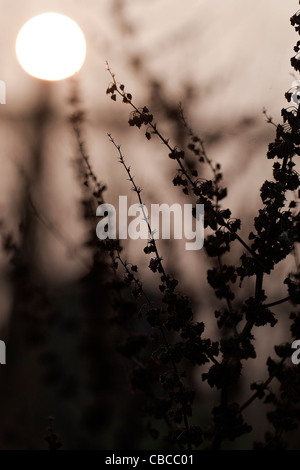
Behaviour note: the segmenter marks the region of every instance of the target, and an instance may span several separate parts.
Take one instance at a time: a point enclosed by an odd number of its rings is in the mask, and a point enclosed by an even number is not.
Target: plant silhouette
[[[244,421],[243,412],[257,399],[274,406],[266,415],[273,429],[265,435],[265,442],[255,442],[253,447],[266,449],[285,448],[284,433],[298,429],[299,369],[291,363],[291,342],[299,337],[300,276],[297,255],[295,271],[282,281],[286,286],[286,297],[268,304],[268,295],[264,288],[265,276],[272,276],[275,266],[295,251],[300,239],[298,197],[300,179],[295,167],[300,151],[300,115],[298,102],[290,103],[297,92],[297,85],[285,94],[291,106],[282,110],[283,123],[278,125],[264,112],[268,122],[274,126],[276,131],[275,141],[269,144],[267,158],[273,161],[273,179],[265,181],[260,190],[262,206],[254,220],[254,227],[245,241],[239,234],[241,223],[224,204],[228,190],[222,184],[223,175],[219,164],[215,164],[209,159],[203,141],[188,125],[181,108],[181,118],[190,140],[187,149],[171,145],[170,140],[164,136],[147,106],[139,107],[123,84],[119,83],[107,63],[111,79],[107,92],[114,102],[120,97],[123,103],[130,107],[129,126],[144,130],[146,139],[158,138],[164,146],[168,157],[176,163],[177,168],[173,183],[196,204],[205,204],[205,224],[208,234],[205,239],[205,249],[212,266],[207,272],[207,280],[223,306],[215,312],[221,340],[215,342],[205,336],[205,324],[196,321],[189,298],[181,294],[178,281],[167,273],[148,219],[149,240],[143,252],[152,256],[148,267],[161,278],[158,287],[161,294],[161,300],[155,305],[149,300],[137,275],[138,271],[122,259],[120,251],[111,252],[114,269],[120,264],[125,271],[126,281],[131,284],[135,298],[143,295],[148,304],[147,319],[153,334],[144,338],[129,336],[127,344],[122,346],[121,351],[126,355],[140,357],[151,338],[153,350],[140,365],[134,367],[130,373],[134,389],[140,388],[147,397],[146,411],[156,418],[164,418],[170,427],[169,438],[173,444],[190,449],[203,445],[213,449],[220,449],[224,440],[233,441],[253,428]],[[281,320],[271,308],[288,301],[292,306],[289,342],[274,347],[277,359],[269,357],[266,366],[266,378],[264,382],[256,381],[251,384],[252,395],[243,403],[232,402],[231,398],[249,359],[256,359],[253,327],[275,326]],[[188,377],[206,363],[210,365],[208,371],[202,374],[202,380],[207,381],[210,387],[220,390],[220,398],[213,408],[211,425],[205,428],[194,417],[197,407],[194,390],[190,388]],[[142,190],[137,184],[126,162],[120,145],[109,135],[140,205],[144,203],[141,196]],[[236,291],[243,291],[243,280],[248,277],[255,279],[254,293],[235,305]],[[223,259],[234,243],[242,244],[243,255],[229,266]],[[190,169],[185,160],[187,150],[193,153],[198,162],[198,168]],[[300,71],[299,40],[295,48],[296,55],[290,60],[295,71]],[[300,10],[291,19],[291,23],[300,34]],[[201,179],[203,165],[209,165],[212,179]],[[277,393],[273,393],[270,385],[276,379],[279,385]],[[153,388],[158,396],[153,398]]]

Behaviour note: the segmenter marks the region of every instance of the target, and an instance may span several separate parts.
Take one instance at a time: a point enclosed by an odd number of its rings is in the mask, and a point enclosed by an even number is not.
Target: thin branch
[[[241,412],[245,410],[254,400],[258,397],[259,391],[256,391],[240,408],[240,410]],[[262,384],[261,389],[264,389],[268,387],[268,386],[275,377],[275,375],[273,374],[271,375],[270,375],[266,381]],[[279,364],[281,365],[285,362],[286,358],[283,358],[280,362]]]
[[[111,135],[112,134],[108,134],[110,141],[115,147],[118,150],[120,163],[122,164],[126,171],[129,179],[133,187],[134,192],[136,192],[143,214],[145,222],[146,222],[151,242],[152,242],[159,265],[161,272],[166,280],[166,286],[168,287],[169,283],[168,282],[168,278],[162,263],[162,258],[159,253],[155,240],[153,237],[153,232],[150,224],[149,219],[145,214],[143,201],[141,195],[142,189],[137,186],[131,173],[130,167],[128,167],[124,159],[120,146],[116,144],[116,143]]]
[[[115,147],[119,154],[120,163],[122,164],[126,171],[130,181],[133,186],[133,190],[136,192],[141,208],[143,212],[145,222],[147,223],[148,231],[152,241],[155,254],[159,264],[160,270],[164,277],[166,285],[169,286],[168,279],[166,273],[162,264],[162,258],[160,257],[158,249],[155,240],[152,236],[153,233],[151,227],[149,220],[144,211],[144,206],[143,201],[141,195],[141,190],[136,184],[134,178],[131,173],[130,169],[127,165],[124,159],[120,146],[116,144],[111,134],[108,134],[110,141]],[[190,434],[188,417],[187,415],[186,406],[182,402],[182,406],[184,422],[187,435],[187,442],[188,450],[191,450]],[[179,384],[180,384],[180,391],[182,395],[184,389],[175,361],[171,358],[171,363],[175,374]],[[170,346],[166,336],[162,324],[159,328],[161,332],[163,340],[168,351],[170,352]]]
[[[73,130],[75,134],[76,140],[80,155],[85,166],[85,175],[86,180],[84,184],[89,187],[93,195],[96,199],[98,204],[99,205],[103,203],[103,198],[102,194],[106,187],[99,182],[97,177],[90,163],[89,157],[86,152],[83,140],[82,135],[80,124],[82,117],[79,111],[73,118]]]
[[[88,264],[80,254],[78,248],[78,247],[68,234],[63,233],[62,229],[57,227],[57,225],[46,219],[44,215],[42,215],[41,211],[37,208],[32,199],[31,195],[29,193],[28,200],[29,204],[32,211],[35,216],[48,230],[59,242],[63,244],[69,254],[79,260],[84,267],[89,269],[90,267]]]
[[[276,123],[275,124],[272,117],[267,114],[267,111],[264,107],[263,110],[263,114],[264,114],[266,118],[266,122],[273,125],[277,130],[278,126]]]
[[[143,114],[137,106],[128,97],[124,91],[120,89],[117,81],[116,80],[115,75],[110,68],[109,64],[106,61],[106,67],[111,76],[116,91],[123,99],[127,103],[133,108],[135,112],[141,116]],[[223,226],[226,227],[229,232],[234,234],[235,237],[252,256],[263,269],[264,267],[259,257],[239,235],[235,232],[233,232],[229,224],[224,221]],[[188,171],[184,166],[180,158],[175,156],[174,160],[175,159],[179,166],[182,172],[192,187],[196,192],[199,190],[198,183],[189,175]],[[152,124],[152,121],[148,125],[151,127],[152,131],[173,154],[176,155],[176,147],[172,147],[169,143],[169,140],[165,138],[157,128],[156,124]],[[209,159],[206,161],[211,163]],[[204,150],[204,145],[202,142],[203,148]],[[217,216],[217,210],[216,213]]]
[[[282,304],[283,303],[289,300],[290,300],[290,296],[288,296],[284,298],[279,300],[265,305],[266,308],[267,306],[267,308]]]

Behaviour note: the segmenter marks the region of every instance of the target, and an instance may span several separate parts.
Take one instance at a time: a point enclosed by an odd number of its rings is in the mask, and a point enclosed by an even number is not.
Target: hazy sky
[[[193,85],[196,95],[188,111],[192,126],[204,136],[216,132],[222,133],[222,139],[209,147],[210,157],[222,163],[226,179],[230,178],[232,187],[227,204],[234,206],[237,217],[250,210],[258,203],[257,190],[268,175],[269,166],[264,156],[274,130],[265,124],[261,111],[264,105],[275,119],[280,119],[280,108],[286,105],[284,95],[294,79],[291,75],[290,59],[297,36],[289,21],[290,16],[299,8],[296,0],[154,0],[0,0],[0,78],[7,82],[7,104],[0,107],[0,144],[1,148],[0,205],[7,217],[12,210],[12,205],[17,197],[11,184],[18,167],[26,164],[30,156],[24,125],[29,119],[33,108],[44,92],[54,108],[51,124],[51,132],[45,142],[44,166],[45,180],[40,184],[46,211],[50,218],[62,224],[72,233],[77,211],[73,201],[76,194],[70,163],[75,151],[67,128],[66,100],[71,86],[69,81],[54,83],[45,88],[42,82],[27,75],[18,64],[15,54],[15,41],[19,30],[29,18],[47,11],[53,11],[70,16],[81,26],[87,38],[87,60],[77,78],[83,99],[83,106],[88,116],[86,138],[93,165],[101,180],[108,185],[107,203],[118,193],[127,194],[129,189],[121,168],[117,167],[115,151],[107,141],[107,132],[115,132],[116,139],[122,143],[141,185],[148,188],[147,196],[164,200],[174,194],[167,191],[166,178],[169,184],[172,165],[158,143],[147,143],[141,134],[127,127],[129,110],[120,103],[114,103],[104,94],[110,79],[104,65],[107,59],[118,77],[133,94],[139,105],[143,106],[150,77],[164,83],[164,95],[175,104],[184,101],[185,85]],[[72,275],[74,267],[70,260],[65,260],[63,271],[60,257],[50,256],[54,276],[63,273]],[[135,57],[142,59],[143,65],[139,73],[130,65]],[[253,118],[252,127],[238,127],[241,119]],[[254,190],[250,193],[244,190],[252,185]],[[21,116],[23,120],[21,129],[17,122]],[[43,252],[46,259],[48,247]]]
[[[108,187],[105,196],[105,202],[116,204],[120,195],[128,195],[128,205],[137,202],[118,159],[115,148],[108,141],[107,133],[111,132],[117,143],[122,145],[127,164],[131,166],[137,185],[143,188],[144,203],[183,203],[187,201],[183,193],[172,185],[177,166],[169,157],[166,148],[154,138],[148,143],[142,130],[128,128],[129,107],[118,100],[116,104],[105,93],[110,80],[104,61],[109,62],[118,79],[131,92],[138,107],[148,105],[163,134],[174,145],[178,144],[180,131],[165,113],[167,107],[174,111],[182,101],[191,126],[205,140],[209,158],[222,165],[225,185],[231,186],[223,208],[231,207],[233,217],[242,218],[242,235],[246,237],[253,226],[253,218],[262,204],[259,197],[259,188],[272,173],[272,163],[266,159],[268,143],[274,139],[275,128],[267,124],[262,113],[263,106],[280,123],[280,109],[287,106],[284,95],[296,78],[290,65],[293,48],[299,38],[289,20],[299,7],[299,0],[0,0],[0,78],[7,84],[7,105],[0,105],[0,223],[4,219],[5,229],[21,237],[18,228],[28,204],[28,193],[24,190],[25,182],[30,181],[30,192],[37,209],[48,225],[36,219],[28,255],[40,278],[56,292],[66,283],[75,281],[89,272],[79,256],[70,256],[62,239],[53,235],[49,227],[54,227],[85,256],[84,260],[91,264],[91,252],[83,248],[88,229],[81,212],[83,190],[76,176],[74,160],[79,154],[69,120],[71,111],[67,101],[71,88],[70,80],[54,83],[45,83],[27,75],[16,61],[15,42],[22,25],[36,15],[51,11],[69,16],[79,24],[86,36],[87,56],[84,66],[76,77],[86,117],[84,124],[84,140],[91,164],[99,180]],[[208,260],[204,250],[199,253],[184,251],[181,241],[158,241],[166,270],[180,280],[180,291],[190,295],[206,324],[206,337],[215,334],[214,305],[221,307],[207,283]],[[150,293],[157,279],[148,268],[150,258],[143,254],[145,240],[130,242],[125,246],[124,259],[139,266],[139,274]],[[0,327],[9,315],[11,306],[18,293],[11,290],[9,263],[0,249]],[[270,342],[282,342],[283,329],[278,328],[266,339],[266,328],[257,346],[259,367],[263,367],[265,354],[270,353]],[[263,282],[271,302],[287,295],[285,285],[273,281],[274,277]],[[41,125],[33,119],[35,110],[43,99],[48,104],[47,122]],[[36,383],[33,395],[22,357],[19,366],[27,386],[29,402],[41,395]],[[230,265],[240,258],[241,249],[236,242],[227,257]],[[162,100],[155,100],[150,85],[153,81],[162,84]],[[291,267],[280,265],[273,275],[282,280]],[[40,160],[40,172],[29,171],[36,151]],[[15,416],[19,417],[19,402],[30,411],[26,401],[21,401],[18,395]],[[209,178],[201,166],[198,178]],[[76,296],[64,309],[72,311]],[[187,88],[193,91],[192,100],[187,97]],[[246,289],[254,279],[245,279]],[[31,356],[25,355],[25,365],[31,361]],[[28,429],[34,429],[29,419]],[[13,428],[7,428],[10,436]],[[95,215],[95,230],[98,221]],[[7,416],[11,422],[11,412]]]
[[[217,107],[219,116],[227,117],[228,112],[242,113],[249,110],[259,113],[263,102],[270,108],[290,82],[289,59],[296,34],[289,25],[289,18],[298,6],[296,0],[215,0],[191,0],[187,2],[182,0],[124,0],[26,0],[0,0],[1,18],[0,66],[1,78],[8,83],[8,106],[28,106],[28,96],[38,85],[34,79],[26,76],[17,63],[14,50],[17,33],[25,21],[38,14],[47,11],[54,11],[68,15],[80,24],[87,38],[88,57],[80,77],[90,99],[89,105],[98,104],[93,93],[98,89],[99,99],[105,100],[101,88],[107,80],[104,63],[108,59],[117,73],[128,76],[128,72],[124,72],[129,54],[142,54],[150,71],[170,81],[170,92],[179,93],[181,84],[190,81],[205,89],[214,91],[214,98],[208,103],[203,102],[203,109],[213,115]],[[116,13],[121,5],[128,28],[126,32],[120,28],[120,19]],[[59,93],[60,83],[54,90]],[[129,78],[134,86],[134,77]]]

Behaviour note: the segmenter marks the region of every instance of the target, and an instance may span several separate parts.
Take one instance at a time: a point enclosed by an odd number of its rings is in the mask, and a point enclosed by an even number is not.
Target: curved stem
[[[241,412],[245,410],[258,396],[258,393],[260,392],[257,391],[240,407],[240,410]],[[271,382],[275,376],[274,374],[272,375],[270,375],[267,380],[263,383],[262,388],[267,388],[267,387]],[[283,358],[280,362],[279,364],[281,365],[285,362],[286,358]]]
[[[282,304],[283,303],[289,300],[290,300],[290,296],[288,296],[284,298],[279,300],[265,305],[266,308],[267,306],[267,308]]]
[[[157,246],[155,240],[152,236],[152,231],[151,226],[149,220],[144,211],[144,206],[143,201],[141,195],[141,190],[136,184],[134,178],[131,173],[130,169],[127,165],[124,159],[120,146],[116,144],[111,134],[108,134],[110,140],[117,150],[119,154],[120,162],[126,170],[129,180],[133,186],[133,190],[137,193],[138,199],[143,212],[144,218],[147,224],[149,234],[153,243],[153,247],[155,251],[155,254],[159,264],[160,271],[163,275],[165,279],[166,286],[168,287],[168,278],[165,271],[161,261],[162,259],[159,254]],[[187,447],[189,451],[191,451],[190,430],[187,412],[185,404],[182,399],[182,409],[183,417],[187,439]],[[175,362],[170,355],[171,359],[170,359],[174,372],[179,384],[180,393],[183,397],[184,388],[178,369]],[[162,324],[159,328],[165,345],[170,354],[170,346],[163,327]],[[151,300],[149,305],[152,305]]]

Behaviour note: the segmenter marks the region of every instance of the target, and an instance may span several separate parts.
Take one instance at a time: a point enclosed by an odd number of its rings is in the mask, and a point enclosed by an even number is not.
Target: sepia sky
[[[219,0],[212,2],[208,0],[155,0],[151,2],[140,0],[123,1],[119,0],[27,0],[1,0],[1,24],[0,63],[1,78],[7,82],[9,99],[7,112],[27,106],[32,93],[37,92],[38,82],[27,75],[20,68],[15,57],[15,42],[18,31],[28,19],[43,12],[54,11],[69,16],[79,23],[87,38],[88,52],[87,61],[80,75],[80,80],[90,100],[88,104],[98,106],[93,93],[98,90],[98,99],[105,100],[99,89],[108,81],[104,66],[105,59],[109,61],[116,73],[129,76],[128,61],[133,56],[142,56],[150,73],[170,81],[169,92],[179,98],[181,86],[188,81],[199,87],[207,98],[213,93],[213,99],[208,103],[204,96],[205,113],[210,108],[209,117],[217,110],[220,118],[230,118],[229,114],[260,113],[262,104],[277,111],[276,105],[283,90],[290,85],[289,60],[295,35],[293,28],[289,27],[289,18],[295,9],[295,0],[254,0],[250,2],[238,0]],[[59,94],[62,83],[53,88],[53,94]],[[131,83],[135,86],[134,77],[130,76]]]
[[[259,203],[258,189],[271,171],[265,156],[268,143],[275,133],[266,123],[261,108],[266,107],[275,120],[280,120],[280,109],[286,105],[284,95],[295,78],[291,73],[290,60],[297,37],[288,20],[298,6],[296,0],[187,0],[54,0],[0,0],[0,78],[7,83],[7,104],[0,107],[0,154],[2,171],[0,177],[0,207],[8,225],[17,218],[22,196],[22,178],[19,173],[26,174],[31,157],[32,122],[34,111],[41,100],[48,103],[51,113],[44,141],[42,178],[32,184],[39,209],[71,237],[83,241],[84,229],[78,221],[78,203],[80,192],[76,186],[72,164],[76,151],[68,119],[70,112],[67,102],[71,87],[71,80],[53,83],[43,82],[27,75],[18,64],[15,53],[15,40],[22,25],[32,17],[44,12],[53,11],[69,16],[80,25],[87,39],[87,56],[85,64],[76,77],[86,118],[85,136],[92,164],[100,180],[108,186],[106,202],[116,203],[118,195],[129,194],[130,201],[135,202],[114,150],[106,136],[110,131],[122,146],[148,202],[179,202],[183,199],[175,188],[170,187],[170,181],[175,169],[158,142],[147,143],[142,133],[127,127],[129,109],[120,102],[114,103],[105,94],[110,78],[104,66],[106,59],[118,78],[133,95],[138,105],[153,104],[157,120],[175,142],[177,137],[168,126],[162,102],[155,104],[149,90],[154,81],[161,84],[164,101],[175,106],[182,102],[191,126],[207,140],[210,157],[222,164],[226,184],[231,183],[227,204],[233,208],[234,215],[246,219],[243,226],[247,230],[247,220],[254,215]],[[75,277],[82,272],[78,260],[70,259],[59,242],[41,228],[38,258],[46,274],[55,280]],[[188,285],[199,267],[194,257],[178,261]],[[128,254],[134,258],[140,250],[128,244]],[[172,249],[168,246],[165,257],[172,259]]]
[[[241,218],[242,224],[239,234],[245,240],[253,229],[253,220],[262,206],[259,190],[266,179],[272,178],[272,162],[266,158],[269,143],[275,139],[275,127],[266,122],[264,107],[275,123],[281,122],[281,109],[288,106],[284,96],[297,78],[289,60],[295,54],[293,49],[299,37],[289,21],[299,7],[299,0],[0,0],[0,78],[7,86],[6,105],[0,105],[0,330],[6,331],[16,350],[7,384],[4,377],[0,394],[2,429],[9,423],[5,439],[14,439],[13,427],[22,416],[26,426],[19,425],[22,439],[29,437],[34,425],[57,409],[73,446],[72,436],[86,433],[81,429],[80,400],[89,405],[91,386],[82,398],[82,389],[72,403],[72,389],[76,389],[71,379],[68,390],[71,391],[70,408],[68,391],[65,402],[44,385],[42,390],[36,377],[43,374],[38,358],[28,354],[26,330],[35,338],[35,325],[41,323],[50,352],[57,349],[68,369],[66,377],[79,376],[79,382],[85,383],[88,373],[94,381],[96,406],[100,389],[109,394],[109,368],[98,369],[109,357],[106,341],[111,347],[114,341],[101,321],[117,322],[117,317],[111,315],[119,283],[111,295],[107,286],[112,272],[96,263],[89,243],[99,220],[91,217],[91,226],[84,217],[83,204],[91,194],[84,184],[82,157],[70,118],[79,109],[83,111],[82,140],[96,178],[105,186],[104,201],[117,207],[119,196],[128,196],[128,205],[138,203],[109,135],[112,134],[142,192],[143,201],[148,208],[152,204],[191,203],[192,199],[172,184],[178,164],[168,157],[168,148],[154,134],[150,141],[145,138],[145,129],[128,126],[131,108],[118,98],[115,102],[105,93],[112,80],[105,66],[107,60],[118,81],[133,95],[133,104],[141,109],[146,105],[154,116],[154,123],[170,145],[186,149],[185,163],[190,169],[197,168],[199,181],[212,180],[211,166],[200,164],[187,146],[189,139],[178,113],[180,103],[188,124],[202,138],[210,161],[221,164],[224,186],[229,188],[221,209],[231,208],[232,218]],[[26,74],[16,59],[15,44],[18,33],[28,19],[45,12],[57,12],[74,19],[84,32],[87,44],[86,62],[74,78],[56,82],[42,81]],[[165,272],[179,280],[178,292],[190,297],[195,321],[204,321],[206,337],[219,340],[214,312],[223,305],[207,282],[207,270],[220,260],[209,258],[204,250],[185,251],[185,240],[158,240],[159,254],[162,255]],[[248,397],[249,385],[253,379],[266,377],[265,363],[274,345],[286,340],[289,327],[287,322],[290,305],[278,303],[276,312],[283,314],[281,327],[255,330],[256,361],[250,361],[246,381],[240,383],[240,392]],[[145,240],[124,242],[122,256],[130,267],[137,265],[144,291],[151,300],[148,307],[139,299],[137,332],[150,331],[142,308],[148,309],[159,294],[160,275],[149,270],[149,256],[144,255]],[[287,296],[287,287],[282,283],[296,263],[291,253],[284,262],[277,265],[270,276],[264,276],[264,288],[271,304]],[[127,398],[122,388],[111,396],[114,409],[109,421],[124,419],[117,414],[128,413],[128,422],[131,422]],[[246,277],[241,288],[238,281],[235,284],[234,308],[255,292],[254,277]],[[244,247],[234,240],[221,263],[238,266]],[[204,416],[215,396],[208,387],[201,398]],[[90,415],[92,426],[98,419],[107,436],[107,424],[93,407]],[[259,405],[250,417],[258,423],[258,435],[264,431]],[[82,351],[90,343],[91,369],[88,371]],[[69,103],[73,87],[77,86],[79,105]],[[21,247],[21,263],[14,265],[14,246]],[[48,293],[54,304],[49,308],[39,303]],[[136,324],[128,317],[128,330],[135,332]],[[127,291],[124,297],[124,320],[127,314]],[[72,325],[78,322],[81,337]],[[72,359],[78,355],[80,367]],[[120,278],[125,277],[119,263]],[[43,439],[41,430],[36,439]]]

